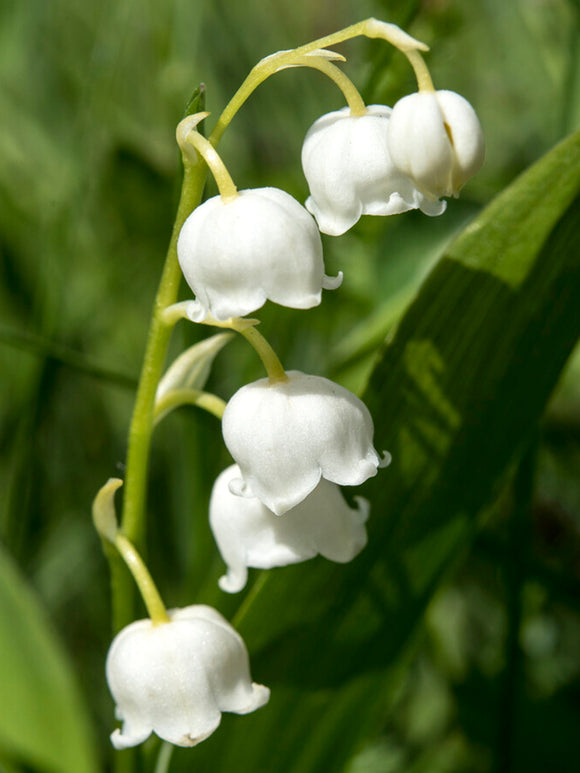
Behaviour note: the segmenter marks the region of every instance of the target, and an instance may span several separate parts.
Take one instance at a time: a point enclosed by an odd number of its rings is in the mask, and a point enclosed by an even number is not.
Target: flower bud
[[[435,200],[443,196],[457,196],[464,183],[479,170],[484,160],[485,146],[482,128],[475,112],[469,102],[455,92],[443,90],[434,92],[420,92],[406,96],[395,104],[388,126],[388,145],[393,162],[401,173],[408,175],[416,186],[426,195]]]
[[[287,193],[274,187],[241,191],[232,200],[225,200],[220,196],[213,197],[194,210],[183,225],[177,244],[178,259],[187,282],[196,296],[196,302],[191,304],[189,316],[199,323],[209,314],[219,321],[248,314],[262,307],[266,300],[293,308],[306,309],[320,304],[322,288],[333,289],[341,284],[342,276],[334,279],[324,275],[322,244],[315,222],[303,207]]]
[[[287,381],[272,382],[262,379],[242,387],[230,400],[223,415],[222,430],[226,446],[239,466],[243,480],[231,480],[229,490],[238,495],[255,496],[277,515],[281,515],[303,501],[314,489],[322,477],[340,485],[358,485],[376,474],[380,459],[372,444],[373,422],[368,409],[354,394],[325,378],[289,371]]]
[[[222,557],[228,568],[227,574],[219,579],[219,586],[226,592],[234,593],[242,590],[247,581],[248,567],[267,569],[303,562],[319,554],[330,560],[342,563],[352,560],[366,545],[367,539],[365,524],[369,509],[368,502],[358,496],[358,508],[350,508],[337,485],[322,479],[311,493],[298,505],[281,516],[277,516],[255,497],[242,497],[232,494],[229,487],[230,482],[240,477],[240,468],[233,464],[219,475],[213,487],[210,503],[210,525]]]
[[[117,750],[143,743],[153,731],[161,738],[179,746],[193,746],[208,737],[220,725],[222,711],[246,714],[262,706],[269,700],[269,688],[251,682],[248,656],[243,640],[227,621],[210,606],[196,605],[169,611],[170,622],[154,625],[150,619],[136,621],[125,628],[114,639],[107,656],[106,671],[108,684],[116,704],[116,716],[123,721],[123,729],[114,731],[110,739]]]
[[[398,170],[391,159],[387,139],[387,133],[391,112],[389,107],[371,104],[364,115],[352,116],[348,107],[322,116],[310,128],[304,141],[302,152],[302,164],[311,194],[306,203],[306,208],[314,215],[322,232],[337,236],[343,234],[355,224],[363,214],[374,215],[392,215],[419,208],[428,215],[440,215],[445,209],[445,202],[434,202],[421,193],[407,175]]]

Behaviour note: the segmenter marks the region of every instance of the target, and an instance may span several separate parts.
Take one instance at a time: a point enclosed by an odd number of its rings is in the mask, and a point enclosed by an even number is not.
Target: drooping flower
[[[342,275],[332,278],[325,275],[321,239],[314,220],[293,197],[281,190],[272,187],[240,191],[232,200],[225,200],[220,196],[213,197],[194,210],[187,219],[180,233],[177,246],[179,262],[186,280],[196,297],[196,301],[189,305],[189,316],[199,323],[209,314],[219,321],[246,315],[260,308],[268,300],[290,308],[307,309],[320,304],[322,289],[333,289],[341,285]]]
[[[351,392],[325,378],[289,370],[286,381],[271,382],[265,378],[242,387],[228,402],[222,419],[222,429],[226,446],[239,466],[243,480],[231,480],[230,488],[234,494],[258,497],[270,510],[279,515],[296,506],[312,492],[322,477],[340,485],[358,485],[376,474],[380,459],[372,444],[373,422],[367,407]]]
[[[281,516],[276,515],[257,498],[236,496],[229,489],[230,482],[240,478],[240,468],[233,464],[219,475],[213,487],[209,509],[210,525],[220,552],[227,567],[227,574],[220,578],[219,585],[222,590],[232,593],[242,590],[247,581],[248,567],[264,569],[289,565],[310,559],[319,554],[330,560],[341,563],[349,562],[365,547],[367,540],[365,525],[369,510],[368,502],[357,496],[358,508],[351,508],[345,500],[336,484],[321,479],[316,487],[302,502]]]
[[[444,90],[434,92],[420,92],[406,96],[395,104],[388,126],[388,145],[393,162],[401,173],[408,175],[419,190],[434,200],[444,196],[457,196],[464,183],[479,170],[484,160],[485,146],[482,127],[471,104],[456,92]]]
[[[153,731],[163,739],[178,746],[193,746],[208,737],[220,725],[222,711],[246,714],[262,706],[269,700],[270,689],[251,681],[248,656],[243,640],[227,621],[214,608],[200,605],[169,611],[170,622],[156,625],[149,619],[136,621],[125,628],[114,639],[107,656],[106,671],[108,684],[116,704],[117,717],[123,721],[123,729],[114,731],[111,740],[116,749],[123,749],[143,743]]]
[[[304,141],[302,152],[302,165],[310,190],[310,196],[306,202],[306,208],[314,215],[322,232],[337,236],[343,234],[355,224],[363,214],[374,215],[392,215],[419,208],[427,215],[440,215],[445,209],[445,202],[435,202],[421,193],[407,175],[398,170],[391,159],[387,139],[387,130],[392,109],[381,105],[370,105],[365,115],[353,116],[348,107],[322,116],[310,128]]]

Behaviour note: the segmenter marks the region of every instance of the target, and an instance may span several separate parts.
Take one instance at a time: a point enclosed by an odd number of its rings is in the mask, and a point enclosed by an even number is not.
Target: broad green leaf
[[[93,755],[93,749],[86,712],[65,655],[36,600],[6,552],[2,549],[0,553],[0,682],[0,759],[22,762],[40,773],[95,773],[97,768]]]
[[[366,355],[376,356],[377,347],[381,346],[387,334],[408,306],[416,293],[418,286],[451,242],[477,213],[473,205],[458,201],[455,206],[442,217],[416,219],[415,217],[388,222],[389,227],[379,249],[388,249],[389,242],[396,242],[398,246],[397,253],[389,256],[388,286],[395,287],[396,291],[383,298],[370,315],[364,318],[333,346],[329,365],[342,376],[344,366],[358,361]],[[368,370],[367,381],[371,371],[372,367]]]
[[[255,593],[250,592],[238,615],[239,627],[251,651],[254,678],[273,687],[273,703],[253,716],[246,732],[235,721],[223,729],[219,746],[210,742],[198,755],[196,770],[209,772],[217,754],[221,769],[254,770],[256,766],[303,773],[338,771],[362,739],[376,731],[381,721],[381,711],[428,604],[443,578],[463,558],[485,512],[539,420],[560,373],[580,334],[580,138],[579,132],[561,143],[490,204],[451,246],[428,277],[374,370],[365,398],[375,418],[377,448],[392,451],[394,463],[365,486],[373,505],[369,526],[369,545],[352,564],[338,567],[320,559],[269,573]],[[276,738],[289,735],[297,742],[285,752],[272,748]],[[332,727],[325,721],[337,711]]]

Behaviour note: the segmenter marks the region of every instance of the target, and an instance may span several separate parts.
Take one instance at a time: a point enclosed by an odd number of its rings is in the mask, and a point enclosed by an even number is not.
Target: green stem
[[[155,769],[155,773],[168,773],[172,755],[174,748],[173,744],[164,741],[160,749]]]
[[[154,414],[154,423],[156,426],[163,416],[170,411],[185,404],[196,406],[205,410],[221,420],[226,405],[225,401],[216,395],[205,391],[188,388],[182,389],[175,389],[169,392],[156,402]]]
[[[366,114],[366,106],[357,88],[344,72],[331,62],[322,57],[310,56],[312,57],[305,57],[301,60],[297,60],[297,64],[319,70],[334,82],[342,92],[353,116],[361,116]]]
[[[138,552],[129,540],[118,532],[113,542],[128,567],[138,587],[150,617],[154,625],[171,622],[158,590],[147,568]]]
[[[123,480],[116,478],[111,478],[101,487],[94,500],[92,510],[94,524],[97,531],[102,538],[106,553],[111,563],[111,572],[114,579],[113,589],[119,581],[117,574],[119,561],[112,562],[112,545],[116,548],[117,557],[120,555],[129,569],[138,587],[151,618],[154,624],[169,622],[169,618],[159,593],[147,568],[138,552],[130,541],[120,533],[115,512],[114,500],[115,492],[122,486]]]
[[[277,355],[266,339],[256,328],[258,320],[239,317],[220,321],[214,319],[208,314],[201,323],[210,326],[234,330],[244,336],[256,351],[262,361],[272,383],[289,380]],[[188,319],[187,312],[189,302],[179,302],[165,310],[164,316],[165,324],[173,325],[180,319]]]
[[[238,195],[237,188],[232,179],[223,161],[217,153],[213,145],[195,129],[187,131],[181,131],[179,126],[176,134],[181,142],[190,144],[199,154],[203,158],[210,170],[215,180],[221,197],[224,202],[233,201]],[[186,118],[182,123],[187,127],[200,116],[205,116],[210,115],[207,113],[200,113]]]
[[[254,327],[243,326],[237,327],[232,323],[232,328],[238,331],[241,335],[245,337],[258,354],[263,363],[268,375],[270,383],[287,381],[288,377],[279,359],[271,346],[262,334]]]
[[[185,166],[181,196],[164,268],[155,300],[138,390],[130,430],[121,527],[124,534],[132,541],[138,544],[143,536],[145,485],[150,446],[156,389],[161,376],[172,328],[163,323],[162,313],[165,308],[176,302],[181,275],[176,250],[178,235],[186,219],[201,199],[206,167],[201,164],[197,167]]]
[[[129,433],[121,531],[127,538],[138,546],[142,543],[144,535],[145,495],[151,439],[153,427],[156,390],[161,376],[172,328],[163,321],[162,313],[166,307],[176,302],[181,277],[176,248],[178,236],[184,221],[201,199],[207,167],[202,163],[194,165],[186,163],[184,167],[184,175],[180,200],[164,267],[154,304],[142,369]],[[115,630],[121,628],[133,618],[133,589],[128,574],[117,573],[113,589],[114,623]]]
[[[429,71],[420,53],[416,51],[408,51],[406,54],[409,61],[414,70],[417,81],[419,91],[425,93],[435,92],[435,88]]]
[[[380,38],[392,44],[408,57],[411,63],[415,67],[409,53],[419,50],[428,50],[428,46],[414,39],[395,25],[369,18],[332,34],[325,36],[293,50],[278,52],[260,61],[251,71],[222,113],[209,139],[212,145],[216,146],[225,130],[239,109],[258,86],[271,75],[285,67],[293,65],[295,61],[319,49],[323,49],[362,35],[371,38]]]

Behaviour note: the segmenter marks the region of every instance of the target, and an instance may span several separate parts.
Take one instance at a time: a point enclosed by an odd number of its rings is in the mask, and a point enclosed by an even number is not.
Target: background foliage
[[[393,452],[395,463],[366,489],[373,502],[369,548],[347,568],[321,561],[259,575],[245,597],[225,597],[215,586],[222,567],[206,523],[207,502],[214,477],[228,463],[215,420],[189,408],[169,417],[156,433],[151,471],[148,549],[151,568],[169,605],[204,601],[237,618],[250,649],[255,679],[274,688],[270,707],[245,718],[225,716],[221,730],[194,751],[176,751],[171,770],[265,770],[333,773],[576,770],[580,695],[580,356],[573,353],[545,413],[545,404],[580,333],[578,214],[578,140],[567,142],[507,193],[450,247],[452,240],[520,173],[579,125],[580,108],[580,8],[574,0],[433,0],[398,2],[262,2],[128,0],[76,3],[71,0],[4,0],[0,5],[0,242],[3,281],[0,287],[0,537],[0,765],[9,771],[80,773],[111,767],[112,704],[104,685],[103,665],[110,638],[107,568],[89,519],[90,501],[105,478],[122,473],[126,434],[150,308],[173,217],[180,170],[173,133],[191,91],[204,80],[209,110],[217,114],[257,59],[372,15],[400,23],[433,47],[428,59],[436,85],[461,92],[478,108],[489,149],[484,169],[442,217],[367,218],[341,239],[325,238],[327,273],[346,272],[344,286],[309,313],[266,307],[262,325],[287,367],[327,375],[362,393],[379,354],[380,360],[365,394],[377,422],[377,442]],[[317,115],[341,105],[340,95],[315,72],[286,71],[258,90],[227,132],[220,149],[239,187],[277,184],[303,201],[307,190],[298,161],[303,136]],[[415,88],[409,66],[380,43],[357,40],[343,47],[348,71],[368,102],[391,103]],[[218,358],[209,387],[225,397],[262,371],[243,341],[233,341]],[[181,327],[175,336],[174,353],[208,332]],[[150,771],[158,746],[152,738],[137,768]]]

